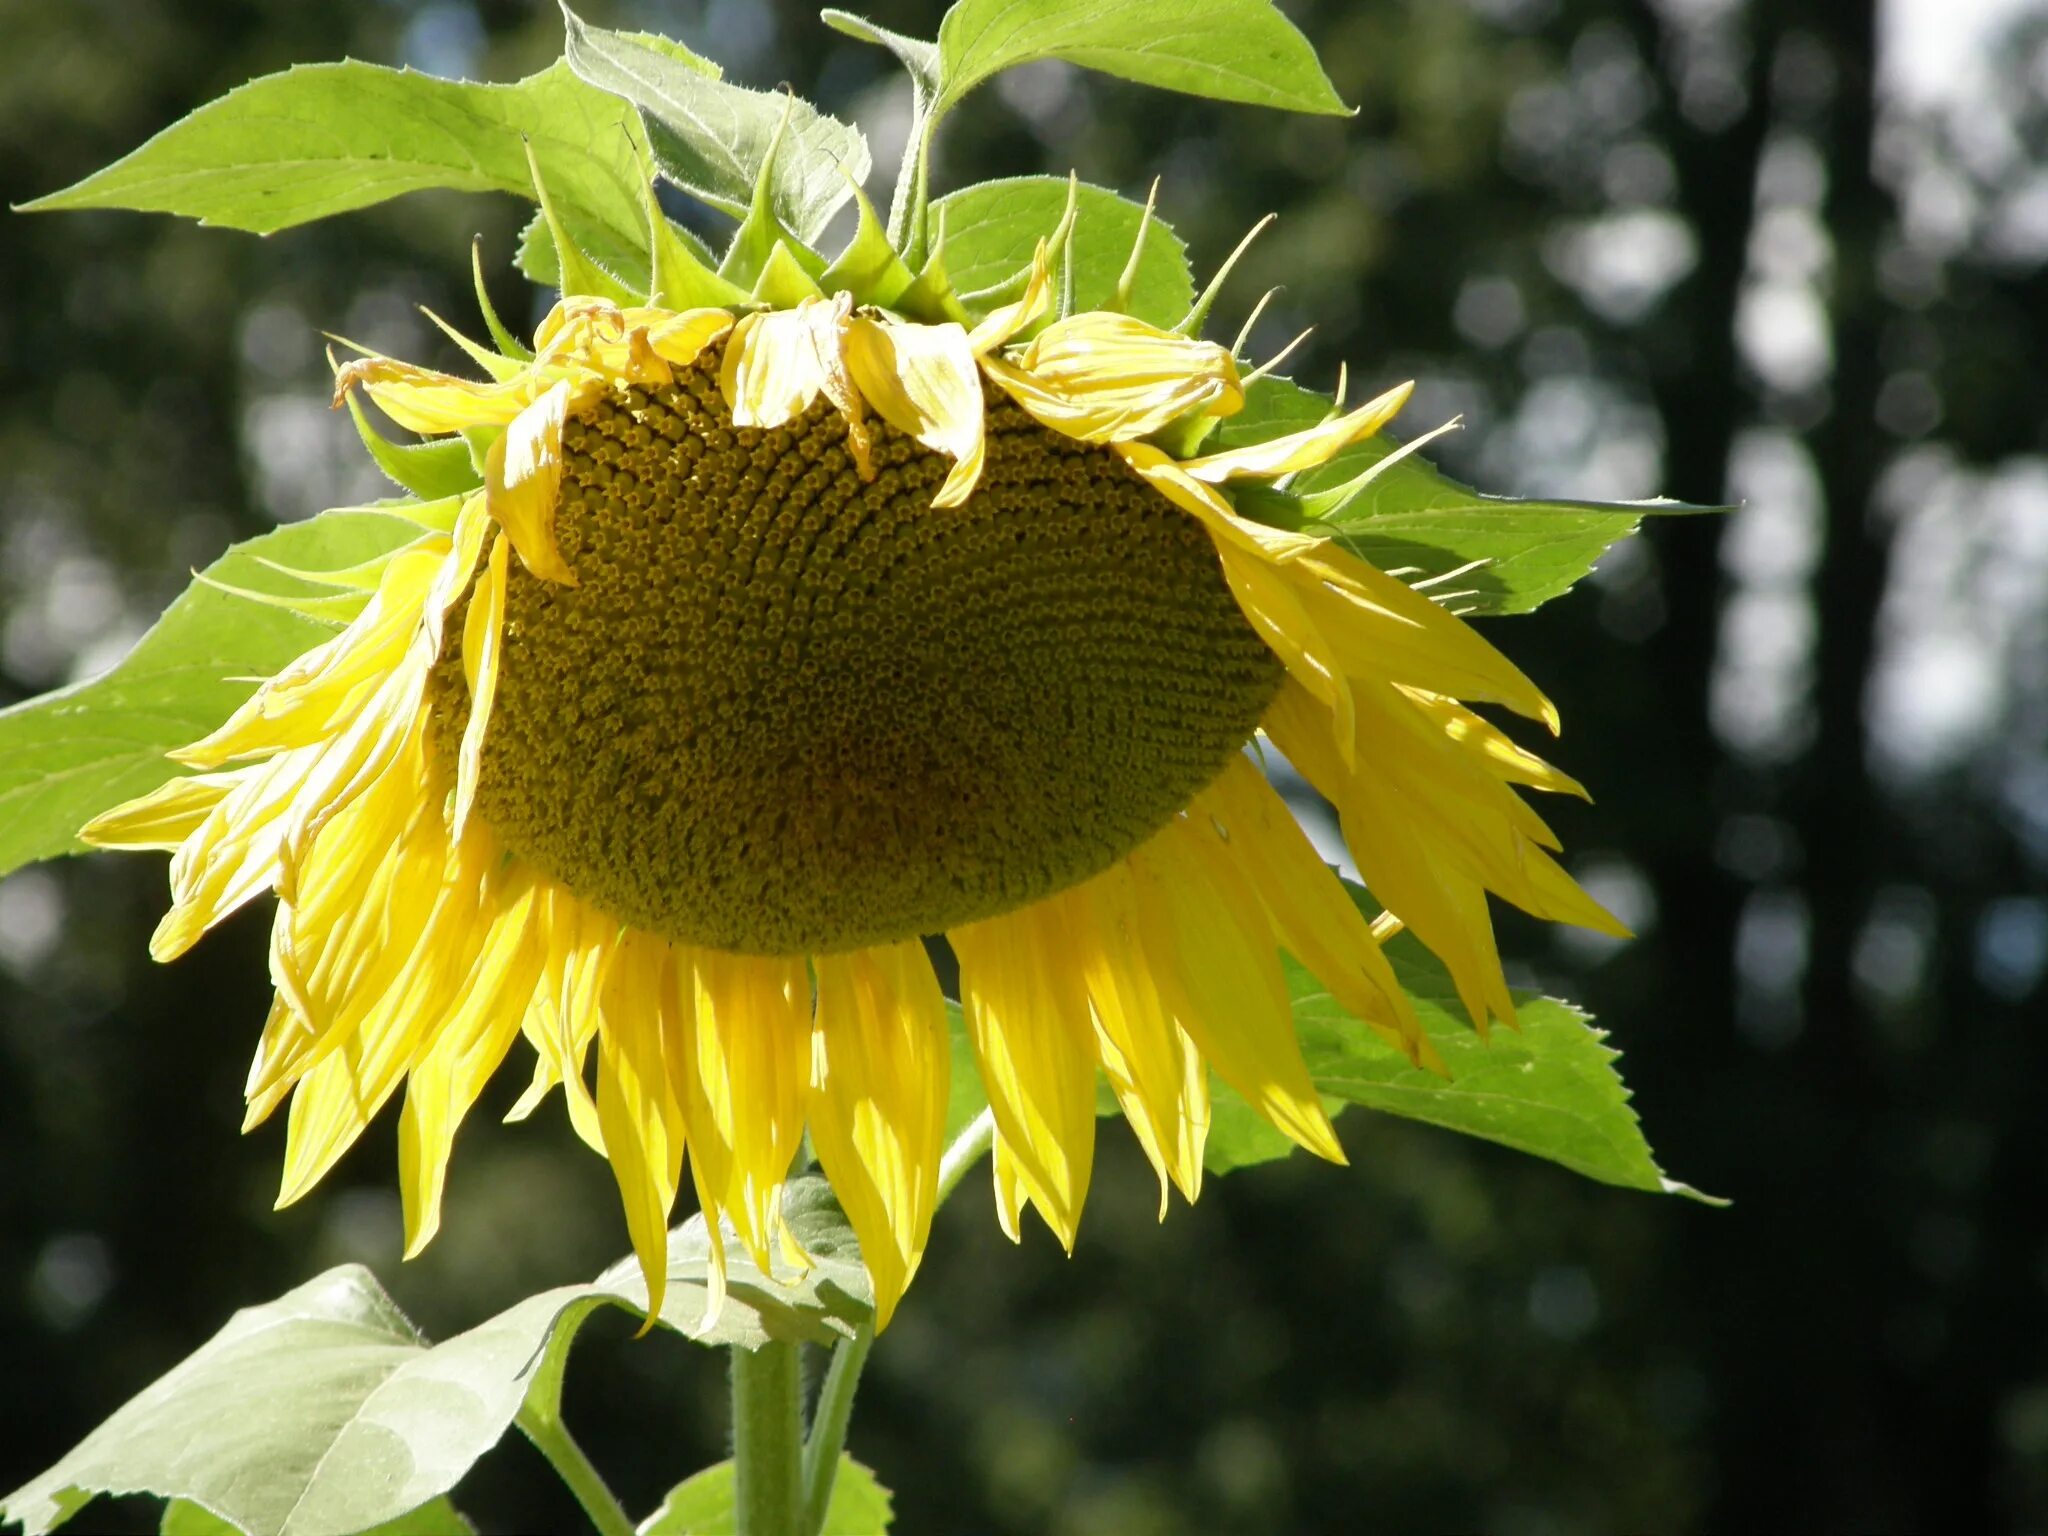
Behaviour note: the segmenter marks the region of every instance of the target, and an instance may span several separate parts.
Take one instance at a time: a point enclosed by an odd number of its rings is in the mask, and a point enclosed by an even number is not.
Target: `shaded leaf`
[[[156,787],[179,772],[164,755],[219,726],[263,678],[334,632],[306,616],[221,589],[227,587],[315,604],[331,599],[333,592],[276,570],[341,571],[393,552],[428,531],[414,519],[426,508],[332,511],[232,547],[178,598],[128,656],[103,677],[24,702],[0,713],[0,874],[38,859],[82,850],[76,830],[98,813]]]
[[[268,233],[427,188],[505,192],[532,199],[525,143],[528,139],[575,242],[629,286],[645,291],[647,269],[641,187],[647,172],[637,117],[619,98],[584,83],[562,62],[514,84],[474,84],[349,61],[300,66],[247,83],[174,123],[132,153],[73,186],[25,205],[30,210],[113,208],[174,213],[255,233]]]
[[[1333,511],[1305,526],[1329,530],[1340,544],[1364,560],[1422,587],[1453,611],[1474,616],[1525,613],[1562,594],[1589,573],[1605,550],[1635,531],[1646,515],[1687,514],[1726,510],[1666,500],[1615,503],[1519,499],[1484,495],[1451,479],[1416,454],[1409,454]],[[1266,440],[1312,424],[1327,414],[1331,400],[1286,380],[1268,378],[1253,383],[1244,410],[1220,425],[1204,451],[1225,449]],[[1292,489],[1307,492],[1340,485],[1400,446],[1383,434],[1348,450],[1329,464],[1299,476]]]
[[[1219,99],[1318,114],[1342,114],[1346,111],[1305,37],[1267,0],[966,0],[959,0],[947,13],[939,29],[940,83],[936,112],[940,114],[998,71],[1035,60],[1058,59],[1147,85]]]
[[[566,1355],[581,1325],[602,1305],[641,1314],[646,1291],[630,1258],[593,1282],[540,1292],[444,1344],[428,1345],[361,1266],[338,1267],[273,1302],[239,1312],[213,1339],[126,1404],[53,1467],[0,1502],[0,1521],[19,1521],[30,1536],[56,1529],[99,1493],[142,1493],[191,1501],[253,1536],[319,1536],[367,1530],[400,1518],[446,1493],[518,1418],[556,1419]],[[729,1296],[717,1320],[703,1318],[709,1248],[701,1217],[685,1222],[672,1236],[669,1293],[659,1322],[701,1342],[755,1348],[770,1340],[832,1343],[852,1335],[872,1318],[871,1291],[849,1227],[821,1177],[792,1179],[784,1207],[793,1234],[816,1261],[806,1273],[783,1267],[765,1276],[728,1237]]]
[[[639,1536],[738,1536],[734,1463],[726,1461],[700,1471],[671,1490],[657,1510],[638,1527]],[[819,1536],[886,1536],[893,1519],[892,1498],[870,1470],[848,1456],[842,1455]]]
[[[643,115],[655,159],[665,176],[699,199],[737,217],[745,217],[767,156],[782,132],[771,188],[771,205],[777,218],[801,240],[813,241],[851,192],[847,177],[864,180],[870,165],[866,141],[858,130],[789,95],[754,91],[719,81],[690,60],[638,37],[584,24],[564,5],[567,63],[585,82],[634,104]]]
[[[1065,177],[1031,176],[983,183],[948,195],[933,206],[928,223],[935,242],[943,218],[945,268],[954,289],[977,318],[997,303],[1014,297],[1039,241],[1051,235],[1066,207],[1069,185]],[[1144,207],[1109,190],[1084,183],[1078,189],[1073,247],[1074,298],[1077,310],[1100,309],[1111,302],[1144,217]],[[1137,317],[1166,328],[1175,324],[1189,311],[1194,290],[1184,244],[1155,214],[1140,262],[1129,311]]]

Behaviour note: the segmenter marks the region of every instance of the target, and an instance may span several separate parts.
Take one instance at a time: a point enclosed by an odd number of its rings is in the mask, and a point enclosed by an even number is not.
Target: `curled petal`
[[[1219,484],[1235,478],[1272,478],[1324,464],[1348,446],[1379,431],[1398,413],[1412,392],[1412,383],[1401,384],[1353,411],[1307,429],[1258,444],[1183,461],[1179,467],[1188,477],[1207,484]]]
[[[1037,336],[1008,365],[990,357],[989,374],[1038,420],[1070,437],[1093,443],[1123,442],[1148,436],[1197,409],[1224,416],[1243,408],[1244,395],[1231,354],[1215,344],[1174,335],[1127,316],[1091,312],[1053,323]]]
[[[933,502],[937,506],[954,506],[965,500],[979,478],[985,458],[984,409],[980,374],[965,331],[958,324],[924,325],[886,322],[862,317],[852,321],[845,334],[845,360],[855,387],[881,417],[926,447],[954,458],[954,466]]]
[[[523,563],[536,576],[566,585],[576,585],[576,578],[561,556],[554,537],[554,523],[562,472],[562,435],[572,396],[565,381],[557,384],[514,420],[492,444],[486,456],[486,482],[489,511],[506,532]]]

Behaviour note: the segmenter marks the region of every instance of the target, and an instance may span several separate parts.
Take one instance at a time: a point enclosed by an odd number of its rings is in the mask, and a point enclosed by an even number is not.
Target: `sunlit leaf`
[[[738,217],[745,216],[763,165],[781,133],[770,197],[776,217],[801,240],[813,241],[837,208],[851,195],[847,178],[864,179],[870,164],[865,138],[856,129],[787,94],[753,91],[716,80],[676,55],[641,38],[585,24],[564,6],[568,63],[583,80],[636,106],[644,116],[653,153],[664,175],[701,200]]]
[[[1483,494],[1447,477],[1418,454],[1408,454],[1327,515],[1306,526],[1330,530],[1341,545],[1383,570],[1398,574],[1460,614],[1499,615],[1527,612],[1562,594],[1589,573],[1605,550],[1635,531],[1645,516],[1717,512],[1725,509],[1665,500],[1634,502],[1527,500]],[[1242,413],[1226,420],[1204,447],[1206,451],[1242,446],[1312,425],[1328,412],[1331,400],[1281,378],[1255,381]],[[1299,477],[1292,489],[1306,492],[1342,484],[1401,446],[1384,434],[1356,446],[1326,465]],[[1409,423],[1418,432],[1438,423]]]
[[[525,146],[528,141],[576,243],[621,280],[644,291],[648,271],[641,188],[647,170],[637,115],[623,101],[578,79],[563,62],[514,84],[475,84],[349,61],[297,67],[247,83],[168,127],[135,151],[75,185],[25,205],[34,210],[113,208],[174,213],[251,232],[268,233],[427,188],[502,192],[533,198]]]
[[[1004,0],[960,0],[947,13],[939,29],[940,113],[998,71],[1035,60],[1058,59],[1147,85],[1220,99],[1319,114],[1341,114],[1347,110],[1323,71],[1309,42],[1268,0]]]
[[[1009,285],[1020,284],[1038,242],[1052,234],[1066,206],[1069,184],[1064,177],[1033,176],[983,183],[951,194],[935,203],[928,219],[933,241],[944,220],[946,269],[955,291],[977,317],[998,302],[1015,296]],[[1100,309],[1110,304],[1144,217],[1143,206],[1108,190],[1083,183],[1078,188],[1073,248],[1075,305],[1078,310]],[[1191,305],[1194,291],[1184,244],[1155,214],[1142,254],[1130,304],[1131,314],[1164,327],[1177,323]]]

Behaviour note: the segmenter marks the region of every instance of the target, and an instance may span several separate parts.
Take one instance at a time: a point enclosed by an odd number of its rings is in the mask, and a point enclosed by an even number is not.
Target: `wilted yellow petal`
[[[1188,413],[1203,409],[1219,417],[1241,409],[1244,398],[1233,359],[1223,347],[1178,336],[1124,315],[1089,313],[1052,323],[1008,362],[990,356],[985,363],[991,377],[1038,420],[1068,436],[1093,443],[1121,442],[1147,437]]]
[[[847,326],[844,357],[858,391],[882,418],[929,449],[949,455],[956,462],[932,504],[951,507],[964,501],[980,477],[985,457],[983,396],[980,372],[964,331],[958,324],[920,325],[857,317]]]
[[[554,526],[562,473],[562,435],[572,396],[567,382],[556,384],[524,411],[493,441],[486,455],[485,474],[489,513],[502,526],[527,569],[542,579],[573,586],[577,578],[563,560],[555,541]]]

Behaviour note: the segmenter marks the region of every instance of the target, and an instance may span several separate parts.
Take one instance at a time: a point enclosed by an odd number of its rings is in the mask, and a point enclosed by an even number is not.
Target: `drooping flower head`
[[[1113,311],[1071,312],[1058,297],[1069,222],[1042,240],[1015,296],[977,319],[891,258],[854,275],[772,258],[745,292],[658,245],[653,296],[565,296],[525,348],[471,349],[488,377],[472,382],[371,355],[340,368],[337,399],[362,391],[403,428],[482,443],[483,485],[387,562],[347,627],[267,680],[221,728],[174,755],[196,772],[96,819],[86,834],[102,846],[172,849],[173,904],[151,946],[166,961],[259,892],[274,891],[273,1005],[248,1085],[250,1125],[290,1100],[283,1201],[310,1190],[397,1090],[408,1251],[435,1234],[455,1129],[522,1035],[535,1063],[517,1118],[559,1087],[577,1133],[610,1161],[657,1305],[670,1212],[686,1170],[700,1205],[764,1263],[787,1242],[778,1193],[806,1131],[858,1234],[885,1323],[920,1261],[935,1204],[950,1062],[947,1012],[926,943],[942,936],[957,959],[965,1022],[993,1114],[996,1205],[1012,1237],[1028,1205],[1071,1247],[1091,1174],[1100,1072],[1166,1189],[1199,1192],[1212,1071],[1301,1147],[1343,1159],[1296,1042],[1280,955],[1292,954],[1354,1015],[1425,1066],[1436,1060],[1379,946],[1404,924],[1443,959],[1475,1024],[1514,1017],[1487,915],[1490,892],[1542,917],[1619,931],[1549,855],[1557,841],[1514,788],[1578,789],[1467,707],[1477,701],[1557,725],[1539,690],[1460,618],[1317,533],[1247,516],[1236,495],[1324,463],[1395,416],[1407,386],[1276,440],[1204,454],[1206,432],[1246,400],[1232,350]],[[1253,759],[1263,736],[1337,806],[1348,845],[1383,914],[1369,921],[1317,854]]]

